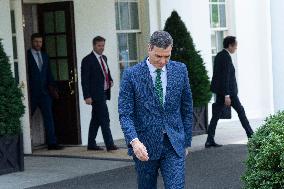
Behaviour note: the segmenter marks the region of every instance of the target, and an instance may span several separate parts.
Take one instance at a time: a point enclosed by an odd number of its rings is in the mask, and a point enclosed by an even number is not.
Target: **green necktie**
[[[161,78],[161,71],[163,70],[159,69],[156,69],[156,73],[157,73],[156,77],[155,86],[155,90],[157,94],[161,105],[163,106],[163,90]]]

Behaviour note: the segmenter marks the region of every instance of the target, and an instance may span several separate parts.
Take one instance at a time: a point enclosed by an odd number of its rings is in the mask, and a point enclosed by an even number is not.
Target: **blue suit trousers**
[[[166,189],[183,189],[185,185],[185,156],[181,157],[177,155],[177,154],[173,148],[167,134],[164,134],[163,148],[162,153],[160,159],[157,160],[141,161],[134,156],[133,158],[135,162],[135,166],[137,173],[138,189],[157,189],[157,184],[158,170],[160,169],[163,178],[164,184]]]
[[[45,94],[42,94],[41,96],[35,99],[33,99],[31,107],[32,115],[33,115],[37,107],[39,107],[41,111],[43,117],[44,125],[47,137],[47,141],[48,145],[52,145],[57,143],[57,139],[56,139],[54,122],[53,118],[52,105],[52,100],[50,96]]]

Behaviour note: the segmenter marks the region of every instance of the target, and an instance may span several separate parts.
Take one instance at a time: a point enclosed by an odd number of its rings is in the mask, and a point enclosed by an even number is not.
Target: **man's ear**
[[[148,45],[148,53],[149,53],[153,50],[153,46],[149,44]]]
[[[149,43],[148,45],[148,50],[149,52],[152,51],[152,47]]]

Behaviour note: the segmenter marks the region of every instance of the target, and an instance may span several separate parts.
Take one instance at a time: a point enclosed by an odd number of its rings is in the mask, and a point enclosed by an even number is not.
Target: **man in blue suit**
[[[45,52],[41,51],[43,43],[43,37],[40,33],[35,33],[31,35],[32,48],[27,51],[28,70],[29,80],[30,103],[31,107],[31,114],[33,115],[37,107],[39,107],[41,111],[43,117],[44,125],[46,131],[48,148],[50,150],[58,150],[63,148],[57,144],[57,138],[56,140],[54,125],[52,109],[52,99],[49,93],[51,88],[55,89],[54,88],[54,81],[51,73],[50,66],[49,57]]]
[[[173,44],[173,40],[169,33],[162,31],[156,31],[151,36],[148,48],[149,57],[138,64],[126,70],[122,78],[119,96],[119,102],[118,107],[121,126],[124,133],[126,142],[129,148],[129,155],[133,156],[138,177],[138,189],[151,189],[157,188],[157,183],[158,169],[160,169],[164,180],[165,188],[169,189],[172,188],[177,189],[184,188],[185,180],[185,159],[187,152],[187,147],[191,147],[192,131],[192,99],[187,70],[186,66],[182,63],[170,60],[171,52]]]

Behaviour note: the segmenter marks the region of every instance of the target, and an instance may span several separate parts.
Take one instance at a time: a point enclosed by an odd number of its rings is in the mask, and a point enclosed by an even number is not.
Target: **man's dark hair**
[[[33,33],[31,36],[31,41],[32,41],[36,38],[43,38],[43,35],[39,33]]]
[[[160,30],[161,31],[155,31],[151,36],[149,44],[151,49],[155,46],[159,48],[163,48],[164,49],[168,48],[168,47],[173,45],[173,40],[171,36],[168,32]]]
[[[104,38],[100,36],[96,36],[93,40],[93,44],[94,46],[97,42],[101,42],[101,41],[105,42],[105,38]]]
[[[231,45],[235,45],[236,41],[236,37],[234,36],[228,36],[224,38],[223,42],[223,46],[224,48],[228,48],[230,44]]]

